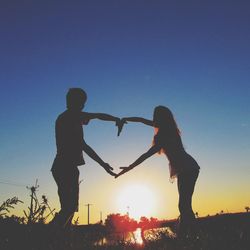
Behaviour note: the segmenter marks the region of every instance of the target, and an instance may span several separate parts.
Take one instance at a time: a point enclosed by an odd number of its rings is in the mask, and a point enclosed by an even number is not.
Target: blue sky
[[[206,192],[211,192],[211,198],[216,189],[222,190],[234,187],[242,196],[240,207],[250,204],[245,189],[249,189],[250,120],[250,62],[249,1],[129,1],[91,1],[1,1],[0,8],[1,55],[0,62],[1,71],[0,78],[1,91],[0,96],[1,127],[0,136],[0,181],[9,181],[31,186],[38,177],[40,184],[40,190],[48,195],[53,200],[57,198],[55,185],[49,171],[55,153],[54,122],[58,114],[65,109],[65,95],[69,87],[82,87],[89,94],[85,111],[96,112],[104,112],[119,116],[136,115],[151,118],[154,107],[161,104],[171,108],[182,131],[185,148],[201,163],[202,171],[198,185],[200,198]],[[116,129],[112,124],[99,121],[94,121],[84,129],[86,141],[107,161],[114,165],[117,172],[120,165],[129,164],[150,145],[153,133],[152,129],[134,124],[126,126],[120,138],[116,138]],[[95,178],[111,180],[93,161],[89,159],[88,163],[93,169],[87,167],[81,174],[83,178],[89,180],[89,185],[84,186],[85,195],[94,188],[91,183]],[[0,199],[5,199],[19,192],[22,199],[28,192],[25,188],[17,190],[14,186],[1,184]],[[167,163],[164,158],[164,169],[168,172]],[[229,201],[224,201],[228,206],[235,207]]]

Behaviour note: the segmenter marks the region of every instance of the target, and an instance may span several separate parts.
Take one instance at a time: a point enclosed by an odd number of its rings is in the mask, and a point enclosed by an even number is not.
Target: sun
[[[155,197],[152,190],[146,186],[142,184],[132,184],[122,188],[118,195],[117,202],[118,207],[119,211],[121,214],[128,213],[130,217],[139,220],[141,216],[151,217],[154,211],[155,205]]]

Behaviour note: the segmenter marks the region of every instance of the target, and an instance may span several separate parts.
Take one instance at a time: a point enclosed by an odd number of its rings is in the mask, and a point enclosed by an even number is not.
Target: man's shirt
[[[66,111],[59,115],[56,121],[55,130],[56,135],[57,157],[61,160],[66,163],[72,164],[77,166],[85,164],[82,153],[83,147],[83,142],[84,138],[82,126],[83,125],[88,123],[88,117],[87,113],[79,111],[66,110]]]

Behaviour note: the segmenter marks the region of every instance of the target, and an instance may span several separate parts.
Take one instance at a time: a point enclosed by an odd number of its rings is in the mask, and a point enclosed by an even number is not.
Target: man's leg
[[[79,183],[79,172],[77,168],[77,167],[72,168],[70,165],[71,168],[66,170],[53,170],[52,173],[58,187],[58,193],[60,201],[61,207],[61,209],[58,214],[55,218],[54,222],[58,225],[63,228],[70,226],[75,211],[77,210],[78,206]]]
[[[66,190],[64,190],[64,194],[61,204],[63,204],[65,217],[65,222],[63,226],[64,228],[68,228],[71,226],[72,220],[76,211],[78,211],[79,189],[79,171],[77,167],[74,167],[68,176],[68,180],[67,185],[63,185]]]

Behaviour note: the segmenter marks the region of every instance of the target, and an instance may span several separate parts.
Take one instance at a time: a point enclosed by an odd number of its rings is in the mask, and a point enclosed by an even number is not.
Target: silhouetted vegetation
[[[225,214],[225,213],[213,216],[209,216],[197,219],[197,234],[193,237],[180,240],[169,233],[166,229],[170,227],[173,228],[177,221],[159,221],[153,218],[149,219],[143,216],[139,222],[128,217],[128,215],[112,214],[107,217],[104,225],[101,224],[72,226],[69,231],[56,231],[47,224],[43,224],[38,222],[31,224],[25,222],[20,218],[13,215],[8,217],[8,209],[4,216],[1,212],[0,221],[0,250],[22,249],[31,250],[65,250],[69,249],[78,250],[85,249],[92,250],[103,250],[108,249],[112,250],[125,249],[165,250],[163,249],[176,250],[190,249],[195,250],[219,250],[223,249],[232,250],[248,250],[250,242],[250,213]],[[143,238],[143,242],[138,242],[141,244],[136,244],[137,240],[133,233],[138,227],[142,228]],[[6,201],[1,207],[8,207],[17,204],[17,198]]]
[[[10,212],[10,209],[13,209],[15,205],[17,205],[19,203],[24,203],[16,197],[12,197],[14,198],[8,199],[2,203],[2,205],[0,207],[0,217],[4,217],[6,214]]]
[[[222,210],[214,216],[201,217],[197,218],[197,230],[196,234],[188,238],[178,239],[174,233],[178,224],[178,220],[159,220],[156,218],[151,218],[141,217],[140,221],[138,222],[127,215],[115,214],[108,215],[104,224],[82,225],[78,225],[78,218],[68,231],[56,229],[45,223],[47,217],[53,213],[54,209],[50,208],[46,196],[42,196],[42,201],[40,204],[36,195],[36,188],[30,188],[31,192],[30,206],[25,214],[26,217],[19,217],[15,215],[10,215],[11,210],[21,202],[17,197],[5,200],[0,207],[0,250],[16,250],[20,249],[33,250],[82,250],[86,249],[91,250],[103,250],[107,249],[114,250],[123,249],[168,250],[220,250],[224,249],[231,250],[248,250],[250,243],[250,214],[245,206],[246,213],[226,213]],[[140,234],[136,236],[136,232]]]
[[[25,219],[26,219],[28,224],[41,223],[45,223],[48,218],[52,215],[53,217],[55,209],[51,209],[49,205],[47,197],[44,195],[42,195],[42,202],[39,202],[39,200],[37,197],[36,193],[39,186],[38,187],[37,180],[35,186],[28,188],[30,191],[31,192],[30,197],[30,205],[28,208],[28,212],[24,211]]]
[[[129,232],[136,230],[136,229],[138,226],[138,225],[137,221],[136,221],[128,216],[129,215],[114,214],[110,214],[109,216],[108,214],[106,221],[105,219],[105,224],[106,228],[110,233]]]

